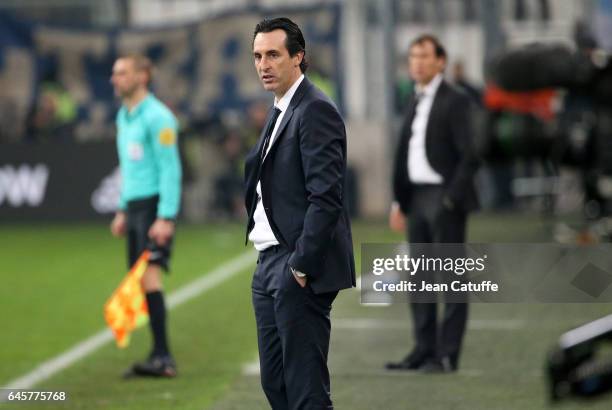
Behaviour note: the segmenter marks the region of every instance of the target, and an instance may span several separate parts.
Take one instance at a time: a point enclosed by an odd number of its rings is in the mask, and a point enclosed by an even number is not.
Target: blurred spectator
[[[56,104],[56,118],[60,123],[65,124],[73,123],[77,118],[77,105],[70,93],[59,83],[55,82],[50,82],[43,85],[43,92],[49,93],[55,100]]]
[[[268,99],[258,99],[252,103],[248,108],[247,114],[248,116],[248,122],[244,130],[245,142],[243,149],[245,154],[257,143],[261,132],[265,124],[268,112],[272,105],[272,101]]]
[[[47,83],[41,87],[42,90],[36,103],[28,116],[26,130],[26,140],[39,142],[41,141],[60,142],[64,142],[72,140],[73,134],[74,122],[76,118],[76,105],[68,93],[59,84]]]
[[[70,124],[63,122],[60,107],[60,98],[50,89],[45,89],[43,85],[43,90],[39,96],[27,119],[25,140],[38,142],[43,141],[57,142],[70,140],[71,136]]]
[[[232,219],[238,219],[242,218],[244,214],[243,171],[243,138],[237,130],[229,130],[221,142],[224,162],[223,169],[214,182],[214,200],[213,209],[216,216],[225,217]]]
[[[309,60],[308,77],[312,83],[316,86],[338,105],[338,98],[336,90],[336,85],[329,74],[324,71],[322,67],[318,64],[316,59],[312,56],[309,56]]]
[[[243,179],[244,166],[243,158],[257,142],[264,127],[269,110],[273,102],[268,98],[260,98],[253,101],[249,106],[246,113],[247,119],[238,127],[232,127],[226,126],[219,129],[217,134],[221,134],[220,144],[222,157],[222,169],[213,182],[213,195],[212,206],[214,215],[234,219],[242,218],[245,212],[244,208]]]

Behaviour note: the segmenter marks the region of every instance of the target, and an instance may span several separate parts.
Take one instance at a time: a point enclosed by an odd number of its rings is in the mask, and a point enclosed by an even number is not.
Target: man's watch
[[[294,268],[290,266],[291,272],[295,275],[301,278],[303,278],[307,276],[305,273],[295,270]]]

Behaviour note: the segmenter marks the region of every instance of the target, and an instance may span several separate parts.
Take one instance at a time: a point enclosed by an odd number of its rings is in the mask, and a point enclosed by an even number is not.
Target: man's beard
[[[122,99],[128,99],[132,97],[135,93],[137,89],[135,86],[125,90],[119,90],[116,93],[117,96]]]

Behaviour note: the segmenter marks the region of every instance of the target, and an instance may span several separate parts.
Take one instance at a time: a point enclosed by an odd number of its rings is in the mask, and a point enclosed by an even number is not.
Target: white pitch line
[[[255,251],[248,251],[217,268],[211,272],[202,276],[179,289],[171,293],[168,297],[168,308],[171,309],[186,302],[219,285],[238,273],[250,266],[254,265],[257,257]]]
[[[75,363],[113,340],[112,332],[108,329],[104,329],[69,349],[63,353],[44,362],[28,373],[8,382],[2,389],[29,389]],[[168,310],[172,309],[210,290],[231,278],[254,263],[256,255],[253,251],[248,251],[171,293],[168,297]],[[6,397],[0,397],[0,402],[5,401]]]
[[[260,374],[260,364],[259,359],[258,357],[253,360],[253,361],[245,363],[242,368],[242,374],[246,376],[259,376]]]

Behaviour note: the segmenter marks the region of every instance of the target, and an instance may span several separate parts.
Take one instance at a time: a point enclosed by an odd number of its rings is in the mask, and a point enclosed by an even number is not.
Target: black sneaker
[[[126,378],[141,376],[146,377],[156,377],[173,378],[177,376],[177,369],[175,361],[171,356],[167,355],[168,356],[151,356],[145,361],[136,363],[123,375]]]

